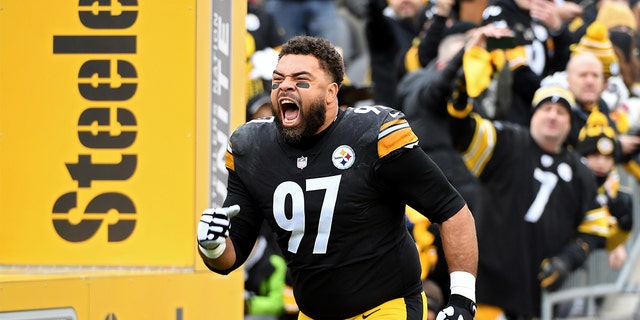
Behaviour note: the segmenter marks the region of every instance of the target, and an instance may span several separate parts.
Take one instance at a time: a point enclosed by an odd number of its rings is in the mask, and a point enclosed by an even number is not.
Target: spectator
[[[607,2],[600,8],[597,19],[608,29],[611,42],[620,67],[620,76],[608,79],[608,87],[603,96],[611,110],[611,117],[616,123],[616,127],[620,133],[624,134],[630,132],[640,132],[640,102],[636,82],[640,68],[640,63],[637,55],[638,49],[636,39],[637,35],[635,17],[627,4],[615,2]]]
[[[610,38],[619,61],[621,72],[622,84],[621,89],[624,89],[625,94],[619,102],[623,102],[625,98],[634,97],[638,97],[640,92],[639,84],[635,79],[640,72],[640,62],[638,58],[638,50],[635,38],[634,33],[619,27],[615,27],[609,30]]]
[[[463,65],[463,75],[466,80],[467,93],[477,111],[482,110],[485,117],[496,120],[504,120],[527,126],[529,121],[528,108],[523,107],[523,101],[531,101],[536,90],[540,85],[540,76],[534,73],[528,64],[526,56],[526,45],[519,45],[515,43],[513,30],[503,27],[497,27],[492,24],[488,24],[471,33],[488,31],[499,32],[502,36],[488,38],[487,45],[488,51],[479,51],[472,55],[466,55],[466,61]]]
[[[605,83],[610,77],[619,75],[620,70],[617,57],[614,52],[612,44],[609,38],[608,31],[604,23],[595,20],[587,29],[585,34],[573,48],[572,55],[578,55],[584,53],[590,53],[597,57],[601,62],[603,66],[602,70],[603,74],[603,79]]]
[[[586,33],[580,40],[578,44],[574,47],[572,55],[589,54],[593,54],[601,63],[602,67],[598,68],[598,63],[594,61],[591,69],[583,69],[579,67],[575,70],[576,64],[572,62],[570,66],[567,66],[567,81],[569,81],[569,89],[575,94],[579,104],[582,108],[577,109],[574,129],[569,141],[571,145],[575,145],[577,137],[577,133],[585,124],[587,118],[592,110],[596,108],[603,112],[609,119],[610,111],[612,106],[603,99],[609,89],[609,80],[619,77],[620,69],[617,57],[608,36],[608,32],[604,24],[596,20],[587,28]],[[594,71],[599,69],[603,70],[601,76],[591,78],[586,77],[589,73],[581,73],[581,70],[592,70],[590,73],[595,75]],[[593,78],[595,90],[590,91],[588,85]],[[613,104],[617,103],[615,99],[609,99]],[[618,91],[617,87],[612,91]]]
[[[608,38],[607,31],[601,22],[596,21],[588,28],[586,33],[574,49],[565,71],[557,73],[543,80],[542,84],[554,83],[566,86],[576,99],[577,107],[573,110],[572,129],[566,142],[571,148],[576,146],[579,129],[584,126],[589,115],[596,108],[608,118],[612,127],[617,128],[610,114],[610,108],[601,96],[607,87],[607,77],[619,73],[619,68],[616,56],[611,43]],[[620,133],[619,137],[623,158],[617,160],[624,162],[628,161],[627,157],[635,153],[640,143],[640,137]]]
[[[401,77],[400,71],[404,61],[405,52],[412,46],[413,42],[418,36],[424,21],[420,19],[419,14],[424,6],[424,0],[389,0],[388,5],[386,0],[369,0],[367,17],[365,21],[365,31],[369,52],[372,85],[374,89],[373,94],[373,103],[400,108],[396,103],[396,90],[397,84]]]
[[[617,139],[615,130],[610,126],[607,117],[596,110],[590,114],[586,124],[580,131],[578,143],[576,149],[585,159],[586,164],[594,174],[598,187],[598,200],[602,206],[607,206],[611,215],[610,220],[611,231],[606,243],[606,247],[609,252],[609,264],[614,269],[621,268],[626,259],[626,250],[623,244],[628,239],[632,227],[633,205],[631,195],[620,188],[620,178],[616,165],[617,153],[621,152],[619,145],[615,140]]]
[[[610,115],[609,108],[600,96],[603,91],[604,84],[602,68],[602,63],[596,56],[586,53],[573,56],[572,57],[567,67],[567,80],[570,91],[574,93],[576,97],[578,107],[573,110],[573,125],[583,127],[589,114],[595,109],[603,113],[609,120],[611,126],[617,129],[616,124]],[[640,137],[634,134],[623,134],[618,131],[618,140],[621,150],[621,157],[617,159],[617,163],[621,163],[633,175],[639,180],[640,174],[636,169],[638,160],[637,155],[638,146],[640,146]],[[576,146],[578,135],[578,130],[572,130],[566,143],[571,146]]]
[[[478,279],[478,318],[483,320],[484,310],[493,311],[497,306],[508,319],[524,319],[540,315],[541,290],[556,290],[571,271],[581,266],[593,249],[603,247],[607,229],[606,210],[596,200],[596,186],[590,171],[580,160],[578,154],[567,149],[563,144],[571,127],[571,109],[575,102],[572,94],[562,87],[550,86],[537,89],[531,104],[531,119],[529,128],[506,122],[490,121],[472,112],[463,93],[448,109],[453,119],[451,131],[456,145],[461,152],[467,166],[488,192],[486,214],[476,216],[480,255]],[[483,40],[493,35],[490,29],[483,29],[483,34],[478,33],[468,42],[465,55],[479,54],[473,51],[486,51]]]
[[[615,160],[619,158],[620,145],[617,141],[616,132],[609,124],[607,117],[596,109],[591,112],[584,127],[580,131],[576,150],[583,158],[584,163],[591,169],[598,187],[598,202],[604,207],[608,207],[610,233],[606,243],[606,248],[609,253],[608,261],[611,269],[620,269],[626,260],[627,254],[624,242],[628,239],[632,224],[633,207],[631,195],[620,187],[620,179]],[[555,315],[562,318],[586,316],[587,312],[584,307],[586,303],[586,298],[577,298],[571,301],[567,301],[556,307]],[[600,304],[602,300],[596,298],[596,303]]]
[[[637,93],[637,86],[634,80],[640,70],[640,62],[635,53],[636,51],[634,37],[628,32],[616,29],[610,30],[610,37],[620,65],[621,75],[615,82],[611,81],[609,83],[611,98],[606,99],[611,107],[611,117],[616,123],[616,127],[621,134],[632,132],[640,132],[640,98]]]
[[[572,42],[571,34],[562,21],[554,1],[540,0],[496,0],[493,4],[489,5],[483,14],[483,25],[489,24],[510,29],[514,37],[513,46],[524,46],[525,63],[537,77],[537,81],[529,81],[525,86],[516,81],[518,76],[514,76],[513,89],[514,94],[506,120],[523,125],[528,125],[530,103],[533,93],[538,87],[541,79],[554,72],[564,70],[570,54],[569,46]]]
[[[249,100],[247,104],[246,117],[247,122],[252,120],[269,116],[273,115],[271,106],[271,102],[270,95],[265,92],[257,94]]]
[[[596,108],[610,119],[611,126],[615,128],[615,124],[611,119],[609,113],[609,108],[601,97],[603,91],[604,83],[601,61],[595,56],[591,54],[579,54],[572,57],[567,67],[567,81],[569,89],[576,97],[578,108],[573,110],[573,124],[574,128],[570,134],[567,143],[572,146],[576,146],[579,128],[583,127],[590,112]],[[621,145],[622,155],[629,155],[634,153],[640,143],[640,138],[628,135],[621,135],[619,138]]]

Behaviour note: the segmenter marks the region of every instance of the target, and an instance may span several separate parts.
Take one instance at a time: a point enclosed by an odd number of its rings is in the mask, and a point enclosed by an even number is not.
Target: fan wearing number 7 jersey
[[[251,121],[237,128],[230,138],[226,158],[228,172],[227,195],[222,208],[204,210],[198,229],[198,248],[204,262],[214,273],[227,274],[244,264],[264,220],[273,231],[292,275],[294,296],[300,310],[299,319],[387,319],[426,320],[427,305],[420,278],[421,270],[417,248],[406,227],[405,206],[409,205],[441,227],[445,254],[451,273],[451,296],[439,319],[472,319],[475,308],[475,278],[478,256],[474,219],[465,202],[438,168],[418,146],[418,140],[401,112],[381,105],[341,109],[336,97],[344,76],[342,57],[328,40],[306,36],[296,36],[282,46],[273,76],[271,99],[274,116]]]
[[[452,119],[452,133],[455,145],[461,152],[468,169],[477,177],[489,195],[490,207],[484,209],[485,214],[475,217],[480,251],[477,288],[478,317],[482,319],[526,319],[540,317],[541,290],[557,290],[570,272],[581,266],[593,249],[602,247],[608,234],[608,211],[597,202],[597,187],[591,172],[580,160],[580,155],[567,149],[564,143],[571,128],[572,108],[576,102],[570,91],[558,86],[545,86],[538,89],[532,100],[529,128],[511,123],[488,120],[473,112],[465,93],[465,87],[460,86],[457,97],[447,108]],[[472,63],[482,49],[472,41],[468,45],[463,64]],[[497,306],[504,317],[483,317],[485,310],[495,311]]]

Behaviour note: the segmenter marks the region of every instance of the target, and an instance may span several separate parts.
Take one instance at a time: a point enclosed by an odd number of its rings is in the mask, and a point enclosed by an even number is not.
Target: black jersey
[[[549,154],[540,149],[531,136],[527,128],[511,124],[486,120],[476,116],[471,116],[473,137],[462,143],[466,147],[463,156],[468,166],[490,193],[490,206],[482,210],[485,214],[476,217],[479,251],[479,262],[477,282],[477,302],[498,306],[510,314],[533,316],[539,315],[541,293],[537,275],[542,259],[556,256],[567,243],[581,234],[595,235],[603,241],[608,231],[606,224],[608,213],[597,202],[597,187],[591,172],[581,161],[578,154],[564,149],[560,154]]]
[[[514,0],[496,0],[483,11],[483,25],[492,24],[499,26],[507,27],[514,32],[516,45],[524,45],[527,55],[527,64],[533,72],[542,77],[550,74],[556,71],[564,70],[570,54],[571,35],[566,27],[562,27],[558,34],[552,37],[547,27],[543,24],[531,18],[529,12],[518,7]]]
[[[272,118],[255,120],[241,126],[232,134],[227,154],[227,167],[229,171],[228,192],[224,205],[239,204],[242,211],[231,220],[230,235],[236,250],[237,259],[233,269],[243,262],[250,251],[263,219],[272,227],[292,275],[295,298],[302,312],[313,318],[345,318],[354,316],[389,300],[420,292],[420,267],[415,244],[407,231],[404,210],[407,203],[437,223],[444,221],[461,209],[464,202],[432,162],[415,163],[415,168],[401,168],[405,172],[428,172],[429,181],[414,192],[401,193],[394,191],[400,188],[378,179],[379,167],[393,165],[395,161],[413,152],[422,152],[417,146],[417,139],[401,112],[380,106],[367,106],[342,110],[332,125],[318,136],[306,149],[294,148],[283,141]]]

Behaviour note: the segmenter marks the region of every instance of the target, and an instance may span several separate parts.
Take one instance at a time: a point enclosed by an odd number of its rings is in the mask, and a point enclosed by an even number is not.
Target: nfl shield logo
[[[302,157],[297,158],[297,168],[302,169],[304,169],[307,165],[307,157],[301,156]]]

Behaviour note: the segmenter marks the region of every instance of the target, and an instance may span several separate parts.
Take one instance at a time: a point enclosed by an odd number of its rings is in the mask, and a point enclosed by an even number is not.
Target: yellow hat
[[[637,31],[637,25],[636,20],[631,9],[628,4],[621,3],[617,2],[610,2],[608,1],[603,3],[599,10],[597,15],[596,20],[602,22],[608,30],[609,29],[622,26],[629,28],[630,30]]]
[[[598,153],[604,155],[611,155],[615,157],[620,150],[617,150],[616,137],[616,133],[613,127],[610,126],[608,118],[596,108],[592,111],[587,120],[585,126],[579,131],[579,140],[576,146],[576,150],[583,155],[594,154]]]
[[[595,55],[602,62],[604,77],[607,78],[613,75],[618,75],[620,71],[618,60],[609,37],[607,28],[601,21],[594,21],[587,29],[585,34],[576,45],[573,46],[573,54],[590,53]]]

